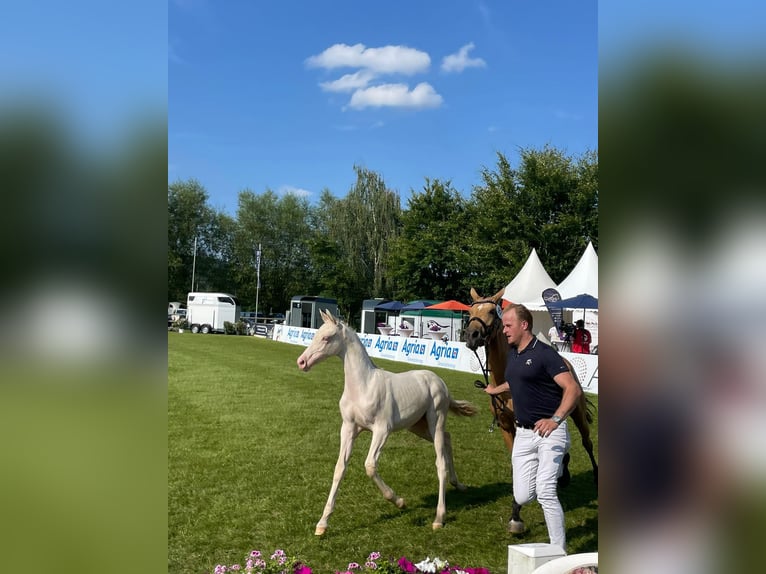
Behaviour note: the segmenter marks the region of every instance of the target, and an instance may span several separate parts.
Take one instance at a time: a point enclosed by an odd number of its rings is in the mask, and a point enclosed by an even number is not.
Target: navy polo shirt
[[[516,419],[522,425],[533,425],[539,419],[552,417],[559,406],[563,395],[563,389],[552,379],[559,374],[569,371],[563,359],[556,350],[535,337],[520,354],[515,347],[511,347],[508,353],[505,374],[505,380],[509,383]]]

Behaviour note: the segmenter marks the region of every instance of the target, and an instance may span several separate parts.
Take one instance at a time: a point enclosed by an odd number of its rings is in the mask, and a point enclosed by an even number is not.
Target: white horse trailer
[[[235,323],[240,317],[240,308],[236,297],[226,293],[204,292],[189,292],[187,298],[187,320],[192,333],[224,332],[224,322]]]

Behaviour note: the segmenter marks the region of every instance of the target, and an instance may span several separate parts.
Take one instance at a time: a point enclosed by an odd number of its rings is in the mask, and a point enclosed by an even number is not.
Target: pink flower
[[[360,569],[360,565],[359,564],[355,562],[351,562],[348,566],[348,570],[350,571],[358,569]]]
[[[373,552],[369,554],[368,560],[375,560],[379,559],[381,555],[380,554],[379,552]]]
[[[311,568],[303,564],[298,564],[294,571],[294,574],[312,574],[312,572]]]
[[[401,557],[397,563],[400,568],[405,572],[409,574],[414,574],[416,571],[415,565],[404,557]]]
[[[250,556],[254,558],[258,558],[261,556],[261,552],[257,550],[252,550],[250,554]]]

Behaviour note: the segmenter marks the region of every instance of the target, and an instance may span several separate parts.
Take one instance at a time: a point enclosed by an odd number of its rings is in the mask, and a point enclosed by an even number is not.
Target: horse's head
[[[310,370],[313,366],[330,356],[339,355],[345,348],[346,344],[343,332],[344,326],[341,321],[328,312],[320,309],[320,314],[324,322],[322,326],[317,330],[311,343],[297,359],[297,364],[300,369],[305,372]]]
[[[466,345],[469,349],[474,350],[486,344],[495,333],[502,329],[502,323],[500,301],[504,292],[504,288],[491,297],[481,297],[473,287],[470,292],[472,299],[467,324],[464,333],[464,338]]]

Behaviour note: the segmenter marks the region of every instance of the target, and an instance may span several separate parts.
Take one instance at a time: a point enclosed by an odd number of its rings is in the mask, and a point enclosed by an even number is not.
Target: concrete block
[[[508,545],[508,574],[530,574],[541,565],[547,562],[566,555],[565,551],[558,546],[546,543],[526,543],[528,544]]]

